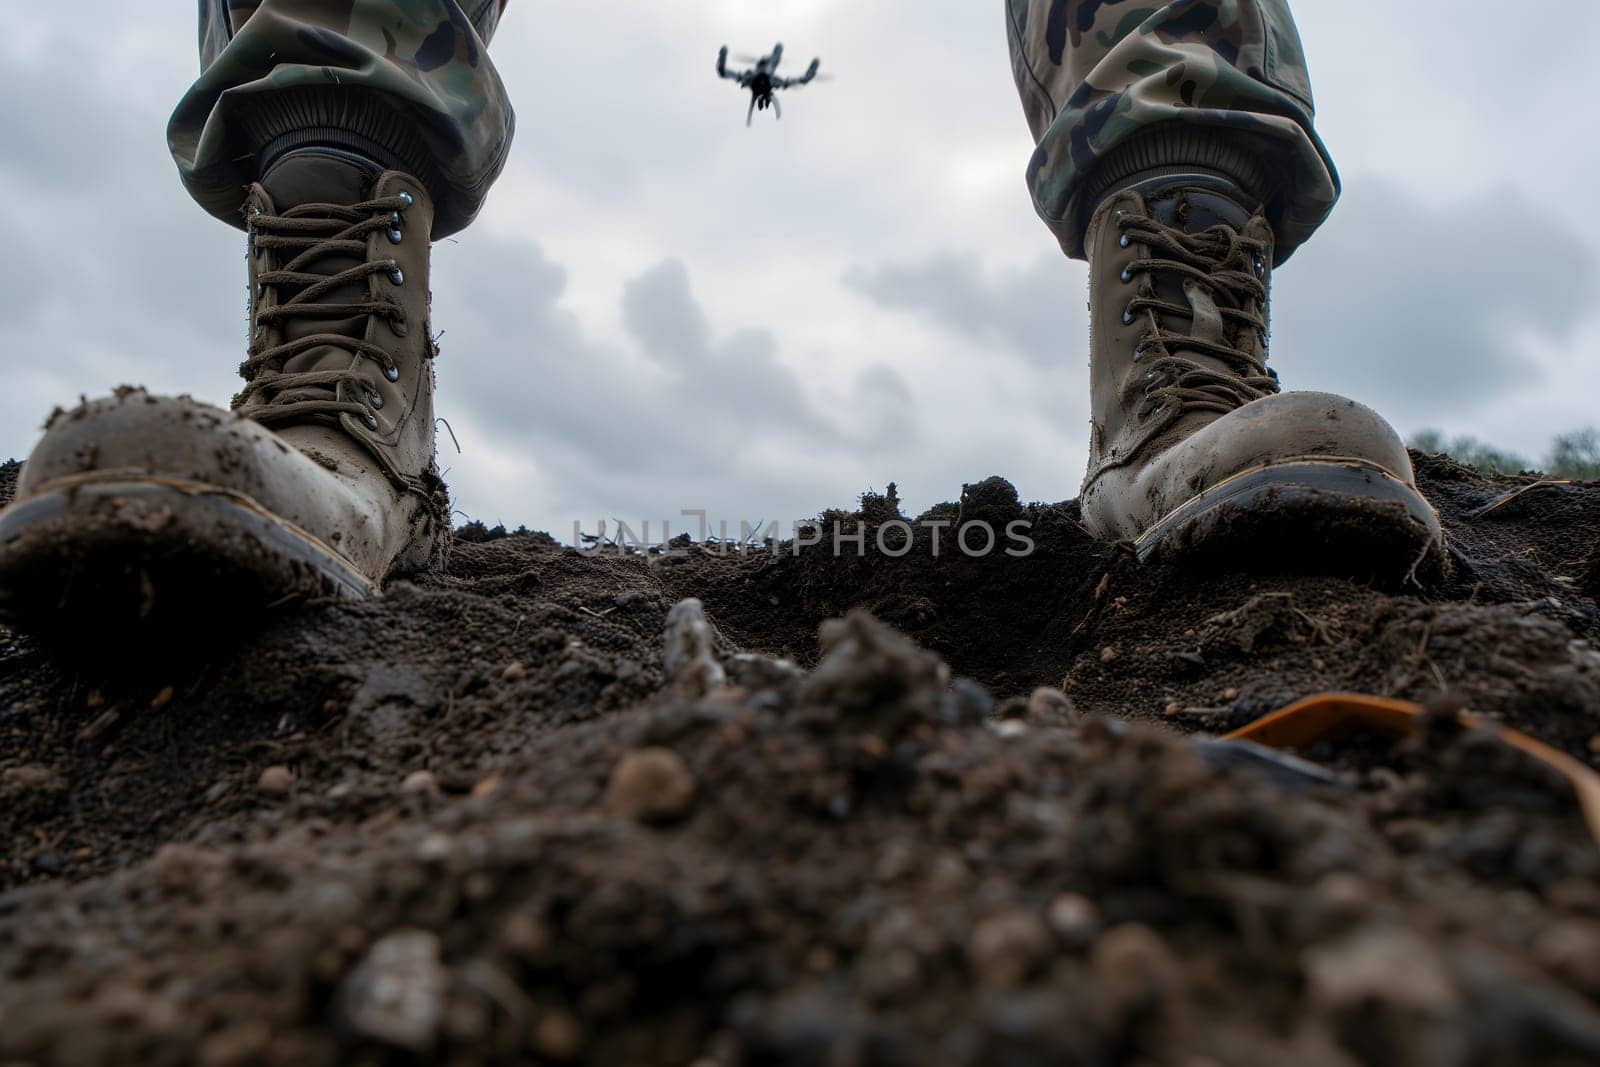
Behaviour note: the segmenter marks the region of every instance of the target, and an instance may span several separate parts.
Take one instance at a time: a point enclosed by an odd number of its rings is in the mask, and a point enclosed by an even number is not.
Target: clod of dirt
[[[426,1053],[434,1045],[443,1019],[450,978],[440,959],[441,947],[437,935],[420,929],[401,929],[380,938],[340,984],[337,998],[339,1019],[354,1035],[418,1054]]]
[[[1038,687],[1030,694],[1026,707],[1026,717],[1030,723],[1040,726],[1064,726],[1076,720],[1076,710],[1071,701],[1061,690],[1053,687]]]
[[[1055,940],[1044,920],[1031,911],[1016,909],[982,919],[974,929],[968,943],[967,955],[980,983],[991,988],[1012,988],[1019,985],[1051,956],[1055,948]]]
[[[618,763],[611,776],[605,795],[607,806],[632,819],[643,822],[668,822],[681,818],[691,809],[696,793],[695,779],[681,757],[670,748],[650,747],[627,753]]]
[[[1288,593],[1270,593],[1252,597],[1239,608],[1218,614],[1207,619],[1198,637],[1203,656],[1247,655],[1253,653],[1260,647],[1286,643],[1304,643],[1312,634],[1314,627],[1311,619],[1296,606],[1293,595]]]
[[[1097,982],[1096,990],[1112,1027],[1125,1028],[1157,1020],[1165,1002],[1181,980],[1180,964],[1165,940],[1155,931],[1144,924],[1125,923],[1107,930],[1093,945],[1089,959]]]

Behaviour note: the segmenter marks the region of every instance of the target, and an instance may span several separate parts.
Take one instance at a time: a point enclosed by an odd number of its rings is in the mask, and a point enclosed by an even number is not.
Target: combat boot
[[[16,500],[0,514],[0,615],[15,625],[42,631],[134,626],[219,628],[270,607],[318,597],[370,596],[392,575],[421,570],[439,562],[448,542],[448,503],[434,460],[433,380],[428,268],[432,208],[425,186],[408,174],[381,170],[359,157],[334,150],[302,149],[280,158],[247,193],[250,350],[240,369],[246,383],[229,411],[129,388],[54,415],[20,475]]]
[[[1108,195],[1092,215],[1085,242],[1090,264],[1092,430],[1089,463],[1081,495],[1083,522],[1098,537],[1131,542],[1141,559],[1209,556],[1211,550],[1295,565],[1406,573],[1441,560],[1442,540],[1437,514],[1417,489],[1408,453],[1398,434],[1373,410],[1346,398],[1319,392],[1281,392],[1276,374],[1267,367],[1269,295],[1274,254],[1273,230],[1261,209],[1251,210],[1237,186],[1219,177],[1188,175],[1158,178]]]

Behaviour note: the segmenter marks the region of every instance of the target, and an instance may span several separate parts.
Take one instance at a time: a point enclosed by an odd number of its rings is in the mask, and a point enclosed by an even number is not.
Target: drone
[[[775,73],[783,54],[783,45],[777,42],[769,55],[758,57],[738,56],[736,60],[755,64],[753,68],[745,71],[729,71],[726,66],[728,58],[728,48],[725,44],[719,52],[716,69],[719,77],[737,81],[741,88],[749,89],[751,96],[750,108],[747,113],[747,128],[751,124],[755,110],[765,110],[770,106],[781,120],[781,109],[774,94],[776,90],[802,86],[816,79],[820,65],[820,59],[814,58],[803,75],[795,78],[778,77]]]

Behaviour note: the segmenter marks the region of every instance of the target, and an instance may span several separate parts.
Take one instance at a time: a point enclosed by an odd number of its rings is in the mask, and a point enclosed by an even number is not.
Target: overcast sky
[[[1021,176],[1032,147],[1010,79],[1001,0],[675,0],[619,6],[583,0],[514,0],[491,48],[519,112],[513,157],[477,225],[434,249],[435,328],[443,328],[437,409],[453,425],[462,453],[440,436],[457,508],[471,517],[545,527],[569,538],[573,519],[657,519],[696,507],[733,520],[799,519],[895,479],[912,509],[956,496],[962,483],[1004,473],[1028,500],[1076,496],[1088,430],[1084,266],[1064,260],[1032,211]],[[1331,222],[1275,277],[1273,359],[1287,387],[1338,390],[1379,408],[1407,435],[1425,427],[1474,435],[1537,457],[1554,432],[1600,421],[1600,214],[1590,203],[1600,162],[1594,105],[1600,98],[1600,7],[1585,0],[1525,0],[1511,8],[1484,0],[1298,0],[1324,136],[1340,165],[1347,193]],[[0,147],[0,455],[25,455],[50,407],[128,381],[226,404],[244,348],[244,239],[187,200],[164,148],[165,117],[195,72],[193,4],[84,0],[12,11],[0,49],[7,88]],[[712,72],[718,46],[758,53],[780,39],[796,69],[816,54],[836,79],[785,95],[783,119],[744,126],[745,98]]]

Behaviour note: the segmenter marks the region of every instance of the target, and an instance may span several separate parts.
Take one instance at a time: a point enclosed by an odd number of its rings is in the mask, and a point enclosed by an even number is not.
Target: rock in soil
[[[1419,454],[1419,475],[1448,529],[1453,569],[1421,586],[1386,577],[1144,567],[1082,532],[1074,504],[1023,504],[1003,479],[984,480],[922,519],[1031,523],[1032,555],[976,558],[932,549],[927,525],[901,558],[776,549],[672,557],[577,553],[543,535],[463,528],[447,572],[400,583],[367,602],[285,606],[234,649],[210,648],[196,662],[85,662],[0,630],[0,1063],[309,1064],[401,1063],[856,1064],[1503,1065],[1600,1063],[1600,852],[1563,781],[1446,714],[1465,709],[1517,727],[1588,763],[1600,728],[1600,620],[1595,605],[1600,486],[1564,485],[1476,514],[1518,484]],[[1309,693],[1357,690],[1425,702],[1441,712],[1411,743],[1356,737],[1300,753],[1334,772],[1328,783],[1285,793],[1248,767],[1209,772],[1186,735],[1223,733]],[[872,527],[900,519],[891,493],[838,517]]]

